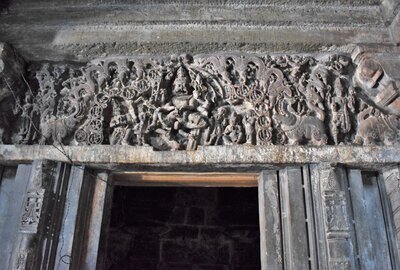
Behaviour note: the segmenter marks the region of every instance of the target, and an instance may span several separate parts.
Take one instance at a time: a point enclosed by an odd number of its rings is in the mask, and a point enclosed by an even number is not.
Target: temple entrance
[[[107,242],[106,269],[144,269],[148,270],[157,269],[189,269],[210,269],[232,270],[241,269],[256,270],[261,269],[260,260],[260,237],[257,188],[210,187],[129,187],[117,186],[114,191],[109,234]]]

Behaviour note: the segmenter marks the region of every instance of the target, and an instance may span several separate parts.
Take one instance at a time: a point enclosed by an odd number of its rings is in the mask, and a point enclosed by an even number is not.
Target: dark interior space
[[[124,187],[120,186],[115,188],[111,216],[110,231],[107,242],[106,269],[121,270],[126,269],[149,270],[260,270],[260,262],[258,200],[257,188],[209,188],[175,187]]]

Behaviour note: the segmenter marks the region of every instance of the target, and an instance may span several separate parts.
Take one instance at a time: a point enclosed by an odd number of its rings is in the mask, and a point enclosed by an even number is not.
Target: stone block
[[[129,253],[133,255],[134,258],[141,259],[155,259],[157,262],[160,256],[159,251],[160,253],[160,242],[156,239],[152,239],[148,241],[138,241],[135,239],[136,240],[132,241]]]
[[[224,235],[224,229],[220,227],[205,227],[200,229],[200,237],[201,241],[222,241],[226,238]]]
[[[144,259],[131,259],[129,262],[128,268],[126,269],[143,270],[157,270],[158,268],[158,260]],[[120,269],[115,269],[118,270]]]
[[[165,233],[160,234],[161,239],[180,240],[197,239],[199,234],[199,230],[197,227],[187,226],[183,226],[176,225],[168,227],[167,232]]]
[[[185,223],[186,209],[185,207],[179,206],[175,206],[172,210],[171,214],[168,220],[168,223],[171,224],[183,224]]]
[[[232,263],[236,265],[245,265],[243,266],[249,265],[249,261],[250,262],[260,261],[260,256],[259,247],[255,244],[257,243],[245,243],[239,242],[241,243],[235,243],[234,247],[234,251],[232,256],[233,260]]]
[[[204,209],[196,207],[191,207],[189,210],[189,212],[187,218],[187,224],[194,225],[203,225],[205,222],[205,214]]]
[[[165,240],[161,242],[162,247],[161,248],[161,260],[164,262],[168,262],[168,263],[172,262],[174,263],[178,262],[180,263],[184,263],[187,261],[187,257],[188,249],[186,242],[180,241]]]
[[[187,263],[167,263],[163,262],[159,264],[157,270],[192,270],[192,265]]]
[[[231,270],[230,266],[228,265],[220,264],[214,265],[216,264],[197,264],[199,265],[194,265],[192,268],[192,270]]]

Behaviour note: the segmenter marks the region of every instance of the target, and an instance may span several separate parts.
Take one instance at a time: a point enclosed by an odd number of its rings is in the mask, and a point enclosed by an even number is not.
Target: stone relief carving
[[[0,42],[0,143],[11,143],[11,131],[13,128],[13,123],[15,119],[13,112],[16,107],[14,109],[15,100],[25,92],[26,86],[21,75],[25,73],[25,65],[22,59],[11,46]]]
[[[44,189],[40,189],[36,190],[29,190],[25,196],[25,203],[23,207],[23,210],[21,218],[20,231],[27,233],[36,233],[38,228],[42,208],[44,193]]]
[[[328,238],[341,237],[345,238],[349,237],[350,231],[350,223],[348,219],[347,213],[345,196],[344,192],[340,191],[325,191],[323,195],[324,199],[324,203],[326,214],[326,224],[327,236]]]
[[[318,59],[308,56],[287,55],[271,56],[237,55],[198,56],[183,55],[161,58],[116,58],[95,60],[80,68],[64,65],[45,64],[34,74],[38,83],[35,93],[27,93],[20,108],[20,129],[14,137],[14,143],[29,144],[38,143],[42,144],[61,143],[67,145],[93,145],[98,144],[151,146],[157,150],[194,150],[200,145],[228,145],[241,144],[264,145],[292,145],[387,144],[398,144],[399,138],[400,116],[384,111],[370,102],[364,102],[359,92],[360,83],[353,83],[354,75],[361,73],[348,56],[340,55],[329,55]]]
[[[318,167],[318,172],[320,176],[319,180],[319,184],[321,188],[321,196],[323,207],[323,215],[328,258],[329,269],[354,269],[354,259],[352,242],[351,237],[351,222],[348,211],[348,205],[349,203],[344,190],[346,187],[343,182],[344,178],[340,175],[344,172],[339,168],[334,168],[329,164],[320,164]]]
[[[15,264],[13,268],[13,270],[26,269],[27,262],[29,253],[30,253],[30,250],[23,250],[25,251],[21,251],[18,255]]]

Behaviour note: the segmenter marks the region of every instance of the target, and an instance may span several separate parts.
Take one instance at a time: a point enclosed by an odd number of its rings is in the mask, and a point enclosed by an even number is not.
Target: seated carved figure
[[[230,117],[229,121],[229,125],[225,128],[223,137],[223,141],[225,145],[239,144],[242,143],[245,137],[242,126],[241,125],[238,121],[238,116],[236,112],[233,112]]]

